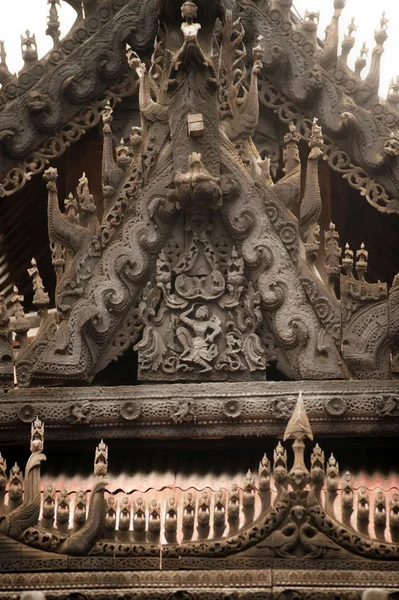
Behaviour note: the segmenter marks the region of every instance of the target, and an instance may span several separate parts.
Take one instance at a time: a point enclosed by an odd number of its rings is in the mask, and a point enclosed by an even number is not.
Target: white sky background
[[[389,19],[388,28],[388,38],[382,60],[380,93],[382,97],[386,96],[391,78],[399,74],[398,56],[399,52],[399,0],[382,0],[378,2],[371,0],[347,0],[345,9],[340,20],[341,40],[353,15],[358,28],[356,35],[356,44],[350,55],[349,64],[353,66],[364,40],[369,48],[369,61],[374,44],[374,30],[379,28],[382,11],[386,10],[386,15]],[[46,0],[0,0],[0,39],[5,41],[8,66],[11,72],[17,72],[23,65],[20,49],[20,35],[27,29],[36,34],[39,56],[46,54],[52,48],[52,41],[50,37],[45,35],[48,5]],[[300,15],[304,15],[305,9],[312,10],[320,10],[321,14],[318,36],[323,40],[325,28],[330,21],[333,11],[333,0],[294,0],[294,6]],[[75,20],[75,12],[66,2],[62,2],[59,10],[62,36],[66,34]],[[368,67],[363,70],[363,77],[368,73]]]

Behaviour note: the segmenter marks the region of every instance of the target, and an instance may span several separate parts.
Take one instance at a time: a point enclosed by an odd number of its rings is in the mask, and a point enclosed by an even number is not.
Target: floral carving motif
[[[120,410],[121,417],[125,420],[130,421],[137,420],[140,416],[141,412],[141,408],[138,403],[130,401],[124,403]]]
[[[325,406],[326,410],[330,415],[335,416],[340,416],[345,413],[347,409],[347,405],[346,401],[342,398],[338,397],[333,397],[326,401]]]

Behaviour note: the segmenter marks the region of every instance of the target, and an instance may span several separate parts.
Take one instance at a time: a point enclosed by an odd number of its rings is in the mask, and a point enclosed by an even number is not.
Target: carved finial
[[[196,4],[190,0],[186,0],[182,5],[181,8],[181,12],[182,18],[186,20],[187,22],[191,22],[196,19],[197,19],[198,12],[198,8]]]
[[[29,323],[25,315],[22,303],[24,301],[24,297],[21,295],[19,295],[19,289],[15,285],[13,288],[13,294],[11,297],[9,302],[11,310],[11,313],[14,318],[13,329],[16,335],[16,341],[19,343],[21,351],[27,346],[28,342],[27,334],[30,328]]]
[[[342,260],[342,267],[346,276],[353,276],[354,253],[353,252],[350,248],[348,241],[345,245],[344,256]]]
[[[137,127],[135,126],[136,127],[132,127],[131,133],[129,138],[132,149],[135,156],[138,152],[143,142],[142,133],[141,127]]]
[[[364,281],[368,266],[368,253],[365,249],[365,244],[362,242],[360,249],[356,253],[356,270],[359,280]]]
[[[399,76],[395,76],[397,77],[391,79],[391,80],[387,97],[387,100],[391,103],[397,105],[399,102]]]
[[[382,489],[378,488],[375,495],[374,510],[374,522],[375,528],[380,530],[385,529],[386,525],[387,516],[386,509],[386,498],[385,494]]]
[[[40,453],[43,451],[44,443],[44,423],[41,422],[37,416],[35,420],[31,425],[31,440],[30,449],[32,453]]]
[[[339,484],[339,465],[332,453],[328,460],[326,472],[326,479],[327,491],[334,494],[337,492]]]
[[[341,57],[346,63],[349,55],[355,44],[355,38],[353,34],[357,31],[358,27],[355,24],[355,20],[353,16],[350,23],[348,26],[348,32],[346,33],[342,42],[342,50]]]
[[[128,167],[131,161],[130,157],[129,156],[129,150],[125,143],[123,136],[120,141],[120,145],[116,148],[116,160],[117,166],[123,169],[124,170]]]
[[[275,449],[273,457],[274,459],[273,474],[275,483],[278,491],[282,489],[287,487],[288,478],[287,463],[287,453],[280,441]]]
[[[50,4],[49,14],[47,18],[47,24],[46,35],[49,35],[53,40],[53,47],[57,44],[60,38],[60,24],[59,20],[58,15],[57,5],[60,6],[60,0],[48,0],[48,4]]]
[[[361,73],[367,64],[367,58],[369,51],[369,50],[366,45],[366,42],[364,42],[361,47],[360,54],[355,63],[355,73],[359,78],[361,75]]]
[[[353,511],[353,500],[354,500],[352,475],[347,471],[344,475],[342,481],[342,489],[341,502],[344,515],[344,520],[348,523],[350,522],[350,518],[349,514]]]
[[[342,11],[346,4],[346,0],[334,0],[334,12],[331,21],[326,30],[325,45],[319,56],[319,64],[325,69],[330,71],[336,68],[338,59],[339,28],[339,21]]]
[[[316,43],[317,37],[317,31],[320,19],[320,11],[313,11],[305,10],[303,29],[311,35]]]
[[[71,191],[68,196],[64,201],[64,205],[67,219],[73,224],[79,224],[78,209],[78,204]]]
[[[110,128],[113,118],[113,110],[112,108],[109,100],[108,99],[102,112],[102,119],[105,133],[111,132],[111,126]]]
[[[259,465],[258,481],[259,489],[259,493],[265,493],[270,491],[270,462],[265,453]]]
[[[0,295],[0,359],[2,366],[0,373],[0,388],[12,388],[14,384],[14,367],[13,356],[12,333],[10,326],[10,319],[8,315],[6,303],[4,296],[1,292]]]
[[[28,273],[32,280],[34,293],[33,302],[34,306],[37,308],[42,319],[47,315],[47,309],[50,302],[49,297],[44,287],[37,265],[35,258],[32,258],[31,263],[32,267],[28,269]]]
[[[298,145],[301,140],[301,136],[299,132],[297,132],[295,123],[291,121],[289,125],[289,132],[285,134],[284,139],[284,145],[283,156],[284,166],[283,170],[287,175],[297,169],[300,164],[300,160],[299,151]]]
[[[388,37],[387,30],[388,29],[387,25],[389,21],[390,20],[385,17],[385,11],[383,11],[382,16],[380,22],[380,29],[376,30],[375,31],[374,36],[375,42],[376,42],[378,46],[383,46]]]
[[[261,43],[263,39],[264,39],[262,35],[257,36],[257,45],[253,48],[252,53],[254,61],[262,61],[265,52],[264,48]]]
[[[106,475],[108,467],[108,448],[102,439],[96,449],[95,455],[94,466],[94,475],[97,477],[103,477]]]
[[[9,70],[7,66],[6,60],[6,56],[5,45],[4,41],[0,40],[0,85],[6,85],[12,78],[13,77]]]
[[[319,237],[320,231],[320,227],[318,223],[321,213],[322,207],[318,171],[318,166],[319,160],[323,153],[322,149],[324,146],[321,128],[318,124],[316,117],[313,122],[309,145],[311,150],[308,158],[307,167],[305,193],[301,203],[300,214],[300,227],[302,239],[305,245],[306,255],[309,261],[312,262],[317,259],[320,243]]]
[[[300,391],[294,411],[288,423],[284,434],[283,441],[290,439],[302,440],[307,437],[308,439],[313,440],[313,435],[303,402],[302,391]]]
[[[272,0],[271,7],[272,10],[278,10],[281,14],[283,18],[284,21],[290,21],[290,14],[293,1],[294,0]]]
[[[330,222],[329,230],[325,232],[325,265],[328,278],[329,287],[331,292],[334,292],[335,281],[339,279],[341,268],[340,261],[342,253],[342,249],[339,245],[339,236],[334,223]]]
[[[84,213],[94,214],[96,210],[96,207],[94,203],[93,196],[90,192],[87,178],[85,172],[83,172],[82,176],[79,180],[79,183],[76,190],[80,208],[83,214]]]
[[[38,61],[38,56],[36,38],[35,34],[31,35],[29,30],[26,29],[25,36],[21,35],[21,45],[22,57],[24,61],[24,66],[25,68],[29,66],[34,62]]]
[[[320,490],[324,483],[325,479],[325,473],[324,469],[325,459],[324,453],[317,443],[312,452],[311,459],[310,481],[312,485],[316,487],[316,489]]]

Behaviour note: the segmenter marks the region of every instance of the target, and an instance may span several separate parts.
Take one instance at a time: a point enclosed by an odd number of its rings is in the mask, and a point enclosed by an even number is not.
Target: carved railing
[[[108,449],[102,440],[96,449],[93,478],[78,490],[68,490],[68,484],[61,489],[46,481],[40,494],[39,465],[43,457],[43,426],[37,419],[32,426],[31,457],[27,464],[24,482],[18,465],[12,467],[8,485],[5,459],[0,458],[0,533],[24,544],[44,551],[70,555],[171,557],[186,556],[204,557],[233,555],[243,551],[248,556],[307,558],[347,558],[355,556],[375,560],[399,560],[399,487],[393,477],[386,490],[380,489],[377,477],[369,479],[367,485],[356,482],[348,472],[340,477],[338,463],[332,455],[325,466],[324,454],[317,443],[313,448],[308,469],[304,454],[306,437],[312,440],[313,436],[301,396],[286,429],[284,439],[293,439],[294,462],[289,469],[287,451],[280,442],[276,447],[272,466],[266,455],[261,459],[257,479],[249,470],[240,487],[234,481],[229,490],[221,488],[215,492],[211,487],[199,489],[166,488],[159,490],[138,491],[136,486],[121,492],[118,478],[107,481]]]

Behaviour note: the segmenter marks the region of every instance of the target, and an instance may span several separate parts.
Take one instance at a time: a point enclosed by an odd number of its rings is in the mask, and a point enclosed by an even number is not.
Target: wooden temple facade
[[[353,21],[339,48],[338,25],[346,0],[333,0],[334,14],[323,42],[317,36],[318,13],[307,12],[303,21],[292,10],[292,0],[70,0],[78,16],[69,33],[60,40],[57,0],[49,0],[48,32],[54,48],[40,60],[33,33],[21,37],[24,68],[14,77],[7,68],[4,44],[0,49],[0,387],[0,600],[112,600],[223,600],[392,600],[399,597],[399,235],[399,81],[393,80],[386,101],[378,97],[380,61],[388,34],[385,15],[376,31],[369,72],[361,77],[367,63],[365,46],[352,71],[346,62],[355,42]]]

